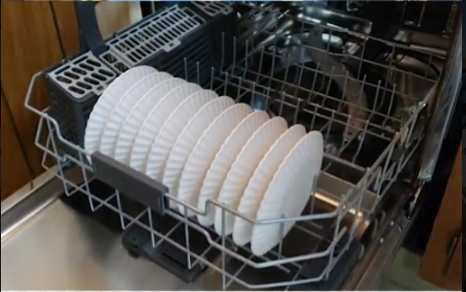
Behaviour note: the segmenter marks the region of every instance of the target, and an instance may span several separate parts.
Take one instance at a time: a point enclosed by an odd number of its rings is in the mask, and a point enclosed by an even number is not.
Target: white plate
[[[243,148],[233,164],[222,186],[218,201],[225,204],[229,207],[236,209],[247,185],[256,168],[268,150],[280,136],[283,133],[287,130],[287,125],[286,120],[280,117],[275,117],[264,124],[256,131]],[[216,206],[215,215],[215,229],[218,234],[222,235],[223,222],[221,209]],[[230,213],[225,211],[225,235],[231,234],[233,230],[234,216]]]
[[[166,99],[163,106],[156,105],[145,119],[136,137],[132,147],[129,164],[134,169],[141,172],[145,172],[147,167],[147,160],[152,146],[155,140],[167,118],[172,112],[167,113],[163,111],[173,107],[174,104],[168,99]],[[188,92],[179,92],[180,93],[176,95],[183,100],[189,96],[185,96]],[[191,85],[190,88],[194,88]],[[191,93],[197,92],[195,91]]]
[[[177,139],[168,157],[163,179],[163,184],[169,188],[169,194],[174,197],[178,197],[178,190],[180,177],[187,160],[197,142],[211,122],[225,110],[234,105],[234,101],[229,97],[224,96],[224,97],[215,98],[200,109],[189,122]],[[176,208],[176,204],[171,203],[172,208]]]
[[[87,153],[91,154],[99,149],[102,131],[103,131],[105,124],[110,114],[129,88],[136,82],[149,75],[157,72],[158,71],[148,66],[138,66],[125,72],[115,79],[105,90],[95,105],[90,115],[86,128],[84,140],[84,146]]]
[[[159,80],[164,80],[152,88],[148,90],[146,94],[138,101],[129,114],[123,124],[118,134],[118,139],[116,140],[115,153],[114,158],[118,161],[128,165],[132,146],[135,140],[135,138],[141,127],[145,118],[153,108],[157,107],[157,105],[163,97],[163,93],[168,89],[166,85],[167,83],[171,84],[172,76],[167,73],[159,73]]]
[[[323,138],[321,132],[311,132],[300,140],[295,146],[282,163],[268,187],[257,213],[256,220],[268,220],[284,218],[291,218],[300,216],[307,204],[313,190],[314,181],[317,179],[321,167],[323,156]],[[283,224],[283,233],[281,237],[281,224],[263,224],[254,226],[251,244],[252,252],[258,256],[262,256],[276,246],[281,240],[291,229],[295,222],[288,222]]]
[[[119,132],[132,109],[149,91],[159,84],[169,82],[172,86],[184,84],[186,82],[182,79],[170,77],[168,80],[165,73],[157,73],[143,79],[133,86],[131,89],[127,91],[125,95],[116,107],[115,107],[106,123],[102,136],[102,140],[100,146],[100,152],[108,156],[113,157]],[[160,96],[162,96],[167,92],[160,92]]]
[[[198,203],[198,209],[206,211],[206,203],[209,199],[214,200],[218,197],[220,190],[227,175],[235,159],[249,139],[260,126],[270,119],[266,112],[260,111],[251,114],[242,121],[232,132],[216,155],[204,179],[200,193]],[[206,216],[197,215],[197,218],[201,225],[206,226],[211,226],[214,222],[214,207],[212,206]]]
[[[215,156],[223,144],[230,134],[237,126],[244,119],[253,112],[252,108],[248,105],[239,103],[229,108],[220,114],[209,126],[198,141],[188,159],[181,175],[180,184],[178,195],[178,199],[190,206],[197,207],[198,198],[202,183],[209,168]],[[193,216],[196,214],[190,210],[185,213],[185,207],[179,204],[179,211],[181,214],[188,214],[188,216]]]
[[[178,137],[191,118],[207,103],[218,96],[214,91],[208,90],[200,90],[191,95],[185,100],[174,110],[166,108],[167,106],[160,105],[160,110],[167,112],[171,112],[171,114],[165,121],[152,146],[148,158],[147,167],[145,171],[146,175],[158,181],[162,181],[166,162],[172,148]],[[174,96],[170,96],[170,101],[176,98]]]
[[[259,207],[265,193],[269,185],[280,165],[288,154],[306,133],[305,128],[301,125],[295,125],[282,134],[278,140],[274,144],[265,155],[252,176],[248,184],[240,201],[237,211],[246,217],[254,220]],[[254,225],[239,217],[234,218],[233,236],[234,242],[238,245],[245,245],[251,240],[253,227]]]
[[[142,169],[135,169],[142,172],[146,172],[144,166],[147,166],[147,156],[141,156],[139,157],[134,155],[134,148],[138,151],[142,149],[150,149],[155,139],[166,120],[180,103],[193,93],[194,93],[203,89],[194,83],[190,83],[175,81],[181,79],[172,79],[161,83],[154,91],[159,92],[163,94],[154,107],[147,110],[144,116],[141,117],[141,121],[139,125],[138,132],[133,132],[131,138],[133,139],[131,144],[127,143],[123,145],[120,143],[123,147],[117,148],[115,153],[115,157],[123,155],[127,156],[127,163],[130,165],[143,165]]]

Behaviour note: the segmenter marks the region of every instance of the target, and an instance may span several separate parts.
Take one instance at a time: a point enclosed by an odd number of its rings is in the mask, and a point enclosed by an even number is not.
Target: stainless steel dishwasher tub
[[[2,203],[2,217],[1,254],[2,275],[1,286],[2,290],[176,290],[209,289],[204,283],[188,285],[157,265],[143,259],[132,258],[122,246],[119,236],[91,219],[78,213],[63,203],[58,197],[63,193],[58,180],[48,181],[54,172],[48,172],[35,181],[36,188],[32,190],[27,186]]]

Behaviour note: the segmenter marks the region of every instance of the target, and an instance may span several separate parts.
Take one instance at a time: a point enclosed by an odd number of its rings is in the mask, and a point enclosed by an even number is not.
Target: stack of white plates
[[[85,149],[88,154],[99,151],[168,186],[170,197],[182,201],[183,205],[170,200],[170,207],[186,216],[195,216],[202,226],[214,226],[217,233],[226,236],[231,234],[236,244],[243,245],[250,243],[253,253],[260,256],[274,248],[291,229],[294,222],[283,224],[254,224],[209,202],[227,207],[253,221],[297,217],[301,215],[313,191],[314,181],[320,171],[323,155],[323,138],[319,132],[306,133],[304,126],[296,125],[289,128],[285,120],[279,117],[271,118],[264,112],[254,112],[247,104],[236,104],[232,98],[225,96],[220,97],[214,92],[146,66],[139,66],[127,71],[116,79],[105,91],[94,107],[87,125],[85,137]],[[202,210],[203,214],[196,213],[196,209]]]

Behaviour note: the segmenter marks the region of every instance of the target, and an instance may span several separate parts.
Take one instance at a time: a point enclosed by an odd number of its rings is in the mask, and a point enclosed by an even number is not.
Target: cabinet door
[[[1,6],[2,13],[1,24],[5,29],[1,30],[1,47],[2,53],[1,72],[2,94],[11,109],[11,113],[14,125],[18,131],[19,140],[26,153],[26,157],[35,177],[41,174],[43,170],[41,166],[42,152],[35,146],[35,137],[39,119],[37,115],[27,110],[24,106],[24,101],[31,78],[34,74],[57,64],[64,58],[72,55],[79,50],[78,28],[74,3],[69,1],[2,1]],[[135,4],[111,2],[101,5],[104,9],[100,11],[99,19],[110,33],[114,32],[115,27],[120,28],[129,24],[137,17],[137,11],[131,7],[138,7],[139,1]],[[49,105],[48,98],[43,82],[39,80],[31,99],[31,104],[38,109],[42,110]],[[119,13],[117,19],[113,13]]]
[[[462,146],[460,146],[439,212],[437,216],[427,248],[421,264],[420,274],[426,280],[441,288],[448,290],[461,290],[462,286],[462,242],[463,244],[462,234]]]
[[[79,34],[79,30],[76,16],[75,5],[75,1],[51,1],[52,8],[56,23],[56,25],[61,46],[63,49],[65,57],[69,57],[79,52],[80,48]]]
[[[24,105],[25,98],[31,78],[34,74],[60,62],[64,57],[61,49],[50,1],[1,1],[1,9],[2,13],[1,22],[2,29],[1,34],[1,75],[2,93],[11,110],[13,122],[18,132],[19,139],[26,154],[28,162],[32,169],[35,177],[44,172],[41,166],[42,152],[35,146],[35,137],[39,119],[37,115],[26,109]],[[48,99],[43,82],[39,82],[33,93],[31,104],[40,110],[48,107]]]
[[[17,137],[14,126],[3,95],[1,97],[1,199],[2,201],[17,190],[22,187],[32,179]]]

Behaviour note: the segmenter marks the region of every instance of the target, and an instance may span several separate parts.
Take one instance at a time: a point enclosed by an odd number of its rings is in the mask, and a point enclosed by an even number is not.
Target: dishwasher
[[[153,10],[140,21],[105,40],[100,36],[92,2],[75,3],[83,51],[33,76],[24,105],[40,117],[35,143],[43,152],[44,174],[2,203],[2,264],[11,268],[2,270],[2,289],[132,290],[371,290],[398,249],[415,215],[423,186],[431,179],[461,86],[462,54],[462,2],[434,2],[322,1],[316,2],[167,2]],[[202,226],[194,219],[168,207],[168,200],[174,200],[196,214],[205,215],[201,210],[170,197],[166,186],[99,152],[87,153],[83,146],[86,124],[93,107],[104,90],[118,75],[138,65],[148,65],[235,99],[269,115],[283,117],[289,125],[302,124],[308,131],[319,130],[324,138],[324,158],[319,176],[313,180],[313,191],[301,217],[257,222],[214,200],[209,200],[206,205],[257,224],[279,224],[282,233],[287,222],[295,221],[291,230],[276,247],[262,256],[255,256],[248,245],[239,246],[228,236]],[[43,79],[51,101],[47,109],[36,108],[31,98],[36,82]]]

